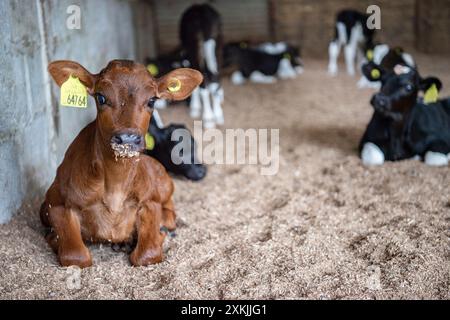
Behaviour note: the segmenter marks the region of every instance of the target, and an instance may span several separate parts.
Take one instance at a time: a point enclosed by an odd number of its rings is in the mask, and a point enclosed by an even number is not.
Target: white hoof
[[[378,146],[373,143],[369,142],[364,144],[364,146],[361,152],[361,158],[364,165],[369,166],[381,165],[384,163],[385,159],[384,153],[382,151]]]
[[[449,162],[449,159],[447,155],[441,153],[429,151],[425,154],[425,158],[424,160],[427,165],[434,166],[447,166]]]

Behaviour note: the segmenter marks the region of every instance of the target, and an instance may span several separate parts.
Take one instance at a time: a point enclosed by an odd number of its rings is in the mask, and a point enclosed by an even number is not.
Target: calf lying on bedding
[[[131,263],[136,266],[152,264],[163,260],[162,245],[166,234],[160,230],[172,230],[176,229],[174,208],[172,197],[174,188],[172,180],[158,161],[142,154],[144,147],[144,136],[148,129],[154,102],[158,98],[180,100],[185,99],[202,81],[202,76],[198,71],[190,69],[178,69],[158,79],[153,78],[144,66],[131,61],[121,60],[113,60],[99,74],[92,74],[76,62],[68,61],[57,61],[49,64],[49,72],[59,87],[72,77],[78,78],[89,94],[96,98],[97,118],[85,127],[70,145],[61,164],[58,168],[55,179],[47,192],[40,210],[40,217],[43,225],[49,229],[46,238],[50,246],[57,253],[61,266],[75,265],[85,267],[92,265],[92,257],[84,242],[132,243],[136,240],[136,245],[130,256]]]
[[[151,120],[148,132],[151,136],[153,140],[153,146],[145,151],[146,154],[156,159],[164,166],[167,171],[176,175],[181,175],[192,181],[197,181],[203,179],[206,175],[207,170],[205,166],[199,162],[196,156],[196,144],[194,139],[185,126],[181,124],[171,124],[163,128],[162,123],[157,123],[157,113],[155,109],[154,114]],[[183,152],[191,152],[188,154],[180,154],[179,150],[173,150],[178,147],[182,142]],[[172,136],[177,129],[180,135]]]
[[[443,166],[447,165],[450,152],[450,98],[437,100],[437,94],[442,85],[438,78],[431,77],[423,79],[415,69],[403,66],[396,66],[393,71],[387,71],[373,63],[369,63],[363,67],[363,71],[367,78],[373,81],[382,81],[381,91],[373,96],[371,103],[375,111],[361,141],[359,148],[362,160],[365,165],[381,165],[386,160],[394,161],[421,156],[427,165]],[[425,92],[423,99],[418,97],[419,90]]]
[[[224,67],[233,66],[237,67],[237,71],[233,73],[231,79],[234,84],[238,85],[243,83],[248,79],[253,82],[260,83],[275,83],[277,77],[282,79],[291,78],[295,78],[298,74],[302,72],[302,66],[299,53],[299,49],[282,42],[274,44],[266,43],[256,47],[251,47],[244,41],[239,43],[230,43],[225,46],[224,51]]]

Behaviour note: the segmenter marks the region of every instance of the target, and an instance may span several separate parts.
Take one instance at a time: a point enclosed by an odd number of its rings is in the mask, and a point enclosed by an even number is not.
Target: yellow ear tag
[[[158,75],[159,71],[158,67],[154,64],[149,64],[147,67],[147,69],[151,75],[155,77],[156,76]]]
[[[169,91],[172,92],[178,92],[181,88],[181,82],[180,80],[176,78],[172,78],[169,83],[168,88]]]
[[[367,59],[370,61],[372,61],[374,57],[374,53],[373,50],[367,50],[366,55]]]
[[[437,88],[435,84],[432,84],[429,89],[425,92],[424,97],[424,103],[426,104],[433,103],[437,102],[439,93]]]
[[[283,58],[290,60],[291,59],[291,55],[289,53],[285,53],[283,56]]]
[[[155,144],[155,142],[154,137],[147,132],[145,135],[145,149],[148,150],[152,150],[154,148]]]
[[[78,78],[71,75],[68,80],[61,85],[60,92],[60,103],[62,106],[83,108],[87,108],[87,92],[86,87],[82,84]]]
[[[374,79],[379,79],[380,77],[380,71],[377,69],[372,69],[371,72],[371,77]]]

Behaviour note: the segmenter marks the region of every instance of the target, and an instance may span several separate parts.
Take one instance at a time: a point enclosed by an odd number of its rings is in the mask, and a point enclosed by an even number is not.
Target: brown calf
[[[62,266],[75,265],[85,267],[92,265],[92,258],[83,241],[99,242],[125,243],[137,241],[136,246],[130,256],[131,263],[136,266],[152,264],[162,261],[162,245],[165,235],[160,229],[174,230],[176,226],[172,196],[174,189],[172,181],[161,164],[152,158],[142,154],[144,147],[144,136],[147,131],[152,112],[152,106],[156,98],[179,100],[184,99],[203,81],[200,72],[190,69],[177,69],[158,79],[153,78],[144,66],[131,61],[113,60],[98,74],[92,74],[76,62],[66,61],[57,61],[50,64],[48,70],[55,81],[60,87],[71,75],[77,77],[86,87],[89,94],[95,97],[97,106],[97,118],[81,131],[69,147],[62,163],[58,168],[55,180],[48,190],[40,211],[41,222],[50,229],[46,237],[49,244],[57,254]]]

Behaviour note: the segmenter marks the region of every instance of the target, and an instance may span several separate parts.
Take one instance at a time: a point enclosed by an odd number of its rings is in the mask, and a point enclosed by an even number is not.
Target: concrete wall
[[[68,145],[83,127],[95,118],[95,105],[90,101],[88,109],[66,108],[59,107],[59,91],[52,82],[46,70],[49,61],[60,59],[77,60],[92,72],[97,72],[106,65],[109,60],[117,58],[134,59],[136,55],[136,36],[133,17],[135,13],[133,9],[139,1],[111,0],[29,0],[25,1],[3,0],[0,3],[0,15],[2,23],[0,30],[0,96],[2,100],[0,115],[0,202],[0,222],[6,222],[25,200],[29,201],[33,197],[42,198],[43,193],[53,179],[57,166],[60,162]],[[69,16],[66,12],[68,5],[78,5],[81,9],[81,30],[69,30],[66,26],[66,20]]]

